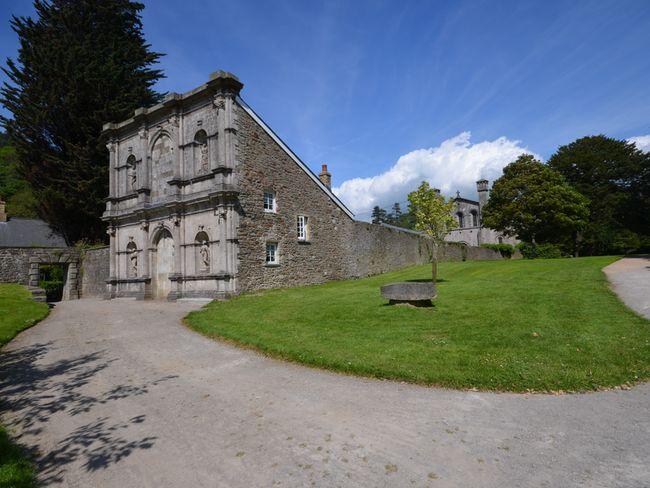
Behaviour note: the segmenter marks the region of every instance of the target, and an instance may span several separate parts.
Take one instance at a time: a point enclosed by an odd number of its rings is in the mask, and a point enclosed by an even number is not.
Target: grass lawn
[[[364,279],[269,291],[241,296],[229,301],[212,303],[187,317],[186,323],[198,332],[255,348],[272,356],[348,373],[457,388],[522,391],[583,391],[635,382],[650,377],[650,322],[629,311],[609,289],[601,268],[614,261],[616,257],[591,257],[575,259],[462,262],[441,263],[435,308],[388,306],[378,293],[380,285],[396,281],[419,280],[430,278],[430,265],[420,266]]]
[[[6,344],[21,331],[35,324],[46,316],[49,310],[47,304],[34,302],[26,288],[20,285],[8,284],[0,284],[0,346]],[[31,462],[25,457],[21,448],[12,442],[5,429],[0,424],[0,487],[23,488],[35,486],[35,473]],[[0,362],[2,357],[0,352]]]

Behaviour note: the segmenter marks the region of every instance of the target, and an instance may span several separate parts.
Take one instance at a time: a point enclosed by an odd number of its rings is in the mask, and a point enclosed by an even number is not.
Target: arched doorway
[[[158,235],[155,244],[155,250],[153,262],[152,291],[153,298],[158,299],[166,299],[172,288],[169,276],[174,270],[174,263],[175,255],[173,238],[171,234],[167,229],[162,229]]]

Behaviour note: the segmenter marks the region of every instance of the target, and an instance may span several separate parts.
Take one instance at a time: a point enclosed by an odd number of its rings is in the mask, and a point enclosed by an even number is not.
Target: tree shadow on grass
[[[107,357],[107,352],[103,350],[53,362],[46,362],[46,355],[56,347],[51,341],[0,353],[0,411],[10,427],[23,435],[39,436],[42,432],[44,424],[61,420],[61,415],[72,417],[91,412],[94,407],[148,393],[151,387],[176,377],[171,375],[165,376],[137,385],[114,385],[103,393],[93,396],[84,393],[84,389],[101,372],[117,359]],[[83,461],[83,467],[88,471],[103,469],[129,456],[134,450],[153,448],[156,436],[147,436],[137,439],[130,439],[128,433],[129,427],[145,422],[146,415],[139,415],[125,421],[104,416],[97,418],[78,427],[48,452],[43,452],[38,446],[32,446],[29,450],[37,465],[40,480],[44,485],[63,481],[66,466],[79,460]]]

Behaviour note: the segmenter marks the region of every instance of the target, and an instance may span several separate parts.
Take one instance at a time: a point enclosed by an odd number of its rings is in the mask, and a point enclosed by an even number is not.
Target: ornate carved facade
[[[121,123],[105,125],[104,130],[109,137],[110,169],[110,193],[104,218],[109,225],[110,245],[110,277],[108,281],[108,297],[128,296],[142,298],[214,297],[231,295],[237,291],[236,276],[237,243],[236,232],[239,223],[238,196],[235,180],[234,104],[242,85],[234,75],[217,71],[206,85],[184,95],[170,94],[160,105],[147,109],[138,109],[133,118]]]
[[[244,290],[317,282],[348,276],[351,267],[345,245],[353,224],[353,216],[331,192],[239,97],[242,84],[234,75],[221,71],[213,74],[207,83],[183,95],[172,93],[158,106],[136,110],[133,118],[123,122],[106,124],[104,128],[110,154],[110,194],[104,216],[110,237],[110,274],[107,296],[112,297],[175,299],[182,297],[226,297]],[[299,216],[312,227],[312,242],[297,237],[296,220]],[[280,202],[275,212],[264,211],[264,192],[276,191]],[[275,245],[279,261],[272,263],[264,261],[268,245]]]

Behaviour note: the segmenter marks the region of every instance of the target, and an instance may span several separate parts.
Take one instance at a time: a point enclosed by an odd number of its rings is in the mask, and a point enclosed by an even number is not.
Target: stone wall
[[[81,264],[81,294],[82,298],[103,298],[106,293],[106,281],[109,278],[110,250],[107,245],[106,247],[90,249],[83,252]]]
[[[26,247],[22,248],[0,248],[0,282],[18,283],[34,287],[38,287],[40,264],[61,264],[65,266],[66,272],[65,283],[63,289],[63,300],[77,299],[79,295],[78,277],[79,261],[79,252],[73,248],[49,248]]]
[[[430,244],[428,240],[414,233],[387,226],[382,226],[358,221],[354,221],[353,230],[347,243],[341,243],[347,250],[347,263],[348,271],[346,277],[363,277],[391,271],[412,265],[428,263],[430,252],[427,248]]]
[[[5,283],[17,283],[27,285],[29,281],[29,272],[30,268],[29,259],[34,253],[34,248],[0,248],[0,282]]]
[[[237,114],[238,131],[237,160],[237,177],[241,191],[240,196],[240,223],[238,231],[238,291],[319,283],[334,279],[342,279],[349,276],[349,258],[345,244],[353,233],[354,222],[310,176],[240,107]],[[265,250],[267,242],[278,244],[279,265],[275,266],[265,264]],[[308,218],[308,238],[305,243],[297,239],[297,218],[300,214]],[[264,191],[274,191],[278,209],[274,212],[265,212],[263,206]]]

